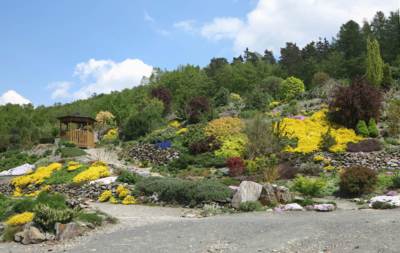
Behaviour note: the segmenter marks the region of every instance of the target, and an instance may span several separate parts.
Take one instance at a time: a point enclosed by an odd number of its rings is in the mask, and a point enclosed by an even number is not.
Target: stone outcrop
[[[256,201],[260,198],[263,187],[263,186],[257,183],[249,181],[242,181],[239,187],[239,188],[234,195],[232,201],[232,206],[235,208],[239,208],[241,203],[247,202],[250,201]]]

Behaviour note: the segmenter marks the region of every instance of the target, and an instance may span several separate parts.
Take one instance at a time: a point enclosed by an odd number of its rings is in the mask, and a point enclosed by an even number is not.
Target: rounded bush
[[[342,194],[350,196],[357,196],[368,193],[372,192],[377,182],[377,173],[371,169],[361,166],[354,166],[347,169],[341,174],[340,179],[339,187]]]
[[[293,77],[289,77],[283,81],[282,86],[282,94],[284,98],[285,99],[290,100],[296,97],[301,94],[305,91],[305,87],[303,82],[302,80],[292,76]]]

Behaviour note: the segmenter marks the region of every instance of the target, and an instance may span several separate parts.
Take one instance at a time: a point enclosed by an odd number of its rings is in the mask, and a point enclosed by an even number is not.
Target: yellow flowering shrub
[[[354,130],[336,126],[330,124],[326,117],[327,110],[323,109],[315,113],[310,117],[302,119],[288,118],[283,118],[281,126],[283,131],[287,134],[289,138],[298,138],[298,143],[297,147],[287,147],[284,149],[288,152],[310,153],[318,151],[322,135],[326,133],[330,127],[332,137],[336,139],[336,144],[330,148],[330,152],[341,152],[345,151],[348,142],[352,142],[356,143],[362,140],[364,138],[357,135]]]
[[[228,158],[231,157],[240,157],[244,154],[247,142],[247,136],[243,134],[237,134],[225,138],[220,149],[215,151],[215,155],[218,157]]]
[[[110,190],[107,190],[103,191],[100,195],[98,199],[99,202],[105,202],[109,200],[112,196],[112,192]]]
[[[313,160],[317,162],[321,162],[322,161],[326,158],[325,157],[321,155],[317,155],[315,156],[314,156]]]
[[[234,135],[241,133],[244,127],[244,124],[242,120],[238,118],[234,117],[223,117],[210,121],[204,129],[207,136],[215,136],[218,140],[223,140],[228,137]]]
[[[116,188],[116,193],[117,193],[119,198],[122,199],[123,199],[127,196],[128,196],[130,192],[129,189],[128,189],[122,185],[118,185],[117,190]]]
[[[123,199],[122,204],[127,205],[135,204],[137,203],[135,197],[134,197],[130,195],[127,196]]]
[[[168,123],[170,124],[167,124],[171,127],[179,129],[181,126],[181,124],[176,120],[174,120]]]
[[[14,215],[9,218],[6,222],[6,224],[11,226],[22,225],[26,224],[32,221],[34,217],[34,213],[32,212],[25,212],[23,213]]]
[[[53,172],[62,168],[62,164],[58,163],[53,163],[45,167],[40,167],[32,173],[27,175],[20,176],[15,178],[11,181],[11,184],[15,187],[23,188],[31,184],[39,185],[44,182],[45,179],[50,178],[50,177]]]
[[[93,164],[88,168],[88,169],[80,173],[73,178],[73,182],[76,183],[82,183],[96,180],[100,178],[107,177],[111,175],[111,173],[108,167],[102,162],[97,162]]]
[[[115,128],[108,130],[108,132],[103,136],[103,140],[108,141],[113,141],[117,139],[118,139],[119,134],[118,133],[118,129],[116,128]]]
[[[111,196],[109,200],[110,203],[115,204],[119,204],[119,203],[118,199],[113,196]]]
[[[78,169],[82,167],[83,166],[79,163],[74,161],[69,161],[68,163],[67,170],[69,171],[73,171]]]

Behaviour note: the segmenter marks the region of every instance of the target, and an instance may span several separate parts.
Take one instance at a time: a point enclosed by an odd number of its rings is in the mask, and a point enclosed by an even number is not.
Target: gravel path
[[[120,218],[121,222],[118,224],[62,245],[52,246],[21,246],[16,244],[0,245],[0,252],[24,253],[33,252],[65,252],[78,253],[95,252],[99,253],[120,252],[157,253],[170,252],[177,253],[268,252],[305,252],[332,252],[345,253],[349,252],[372,253],[400,252],[400,242],[398,238],[400,232],[400,212],[396,210],[341,210],[329,213],[303,212],[294,212],[278,213],[264,212],[230,215],[225,215],[199,219],[180,218],[183,209],[155,207],[95,204],[103,210]]]

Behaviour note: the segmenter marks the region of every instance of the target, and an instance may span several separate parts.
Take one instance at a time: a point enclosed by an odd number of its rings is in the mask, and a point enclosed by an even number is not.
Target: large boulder
[[[77,223],[72,222],[67,224],[57,223],[55,225],[55,231],[56,229],[55,239],[60,241],[62,240],[66,240],[74,238],[83,234],[83,228],[78,225]]]
[[[263,185],[262,194],[261,192],[260,201],[263,205],[273,205],[279,203],[285,204],[288,203],[292,202],[293,198],[293,194],[290,192],[288,188],[267,183],[267,184]]]
[[[232,206],[235,208],[239,208],[241,203],[247,202],[250,201],[255,201],[259,200],[263,187],[263,186],[257,183],[249,181],[244,181],[240,184],[239,188],[234,195],[232,199]]]
[[[25,224],[23,231],[15,234],[14,239],[16,242],[20,242],[25,245],[30,244],[35,244],[40,243],[46,240],[46,237],[39,229],[35,227],[30,223],[26,225]]]

